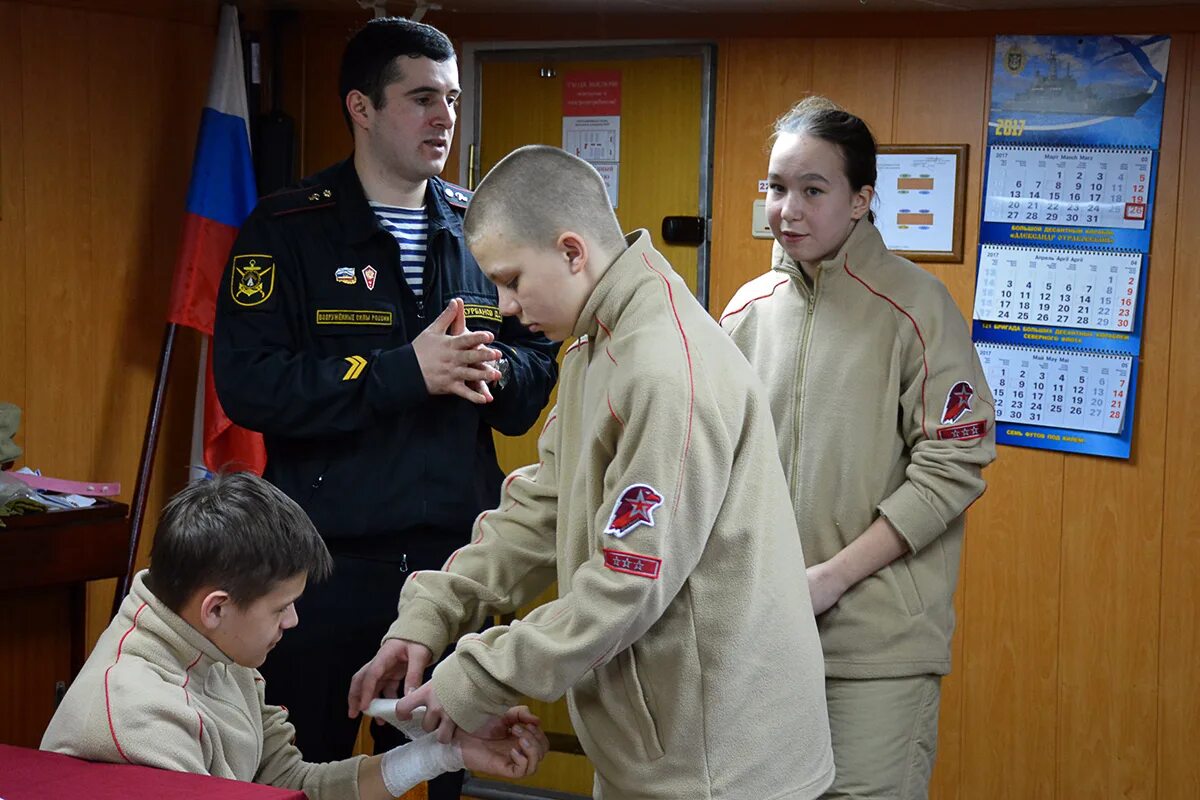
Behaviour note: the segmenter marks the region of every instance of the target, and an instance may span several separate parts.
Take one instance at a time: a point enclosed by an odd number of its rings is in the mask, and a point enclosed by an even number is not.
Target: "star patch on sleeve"
[[[971,400],[976,392],[968,381],[959,381],[952,386],[947,395],[941,419],[942,424],[954,423],[971,410]]]
[[[604,533],[620,539],[640,525],[655,527],[652,511],[663,503],[663,496],[648,484],[633,484],[623,491],[615,505]]]
[[[605,548],[603,552],[605,559],[605,566],[611,570],[654,580],[660,577],[663,562],[659,558]]]

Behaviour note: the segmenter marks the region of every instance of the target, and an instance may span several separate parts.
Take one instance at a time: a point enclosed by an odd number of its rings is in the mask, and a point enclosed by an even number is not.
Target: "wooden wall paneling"
[[[899,40],[893,111],[892,141],[901,144],[968,144],[967,197],[964,220],[964,264],[921,264],[944,282],[967,320],[972,316],[983,143],[985,139],[987,83],[986,78],[990,64],[991,40],[981,37],[965,39],[909,39]],[[971,621],[963,614],[972,588],[962,578],[962,565],[956,599],[957,626],[952,646],[952,673],[942,681],[942,699],[939,729],[938,755],[930,795],[941,800],[973,796],[962,791],[963,709],[965,695],[964,632]],[[970,551],[974,525],[969,517],[962,558],[964,565]],[[958,70],[945,70],[944,64],[957,64]],[[879,208],[876,213],[895,213],[892,209]]]
[[[123,481],[123,500],[131,500],[165,324],[169,291],[179,245],[199,121],[207,95],[217,18],[215,12],[205,26],[159,19],[141,19],[95,14],[93,19],[91,97],[93,125],[93,234],[98,255],[113,279],[99,293],[113,323],[102,332],[109,356],[101,365],[105,402],[95,444],[98,467]],[[182,329],[176,335],[166,401],[139,552],[138,565],[145,566],[157,517],[166,498],[183,486],[187,479],[198,359],[198,336]],[[110,580],[88,584],[88,647],[108,625],[114,583]],[[131,150],[145,155],[133,165],[125,155]]]
[[[1064,455],[1022,448],[1000,447],[997,460],[986,470],[987,492],[969,511],[961,583],[964,588],[963,657],[957,666],[963,681],[962,755],[959,797],[989,797],[1054,798],[1057,730],[1054,712],[1058,695],[1059,581]]]
[[[713,244],[710,280],[710,310],[718,316],[740,285],[769,269],[771,240],[755,240],[751,235],[752,202],[765,196],[757,190],[757,181],[766,177],[769,151],[767,144],[773,122],[812,86],[812,50],[803,39],[780,39],[764,49],[759,41],[723,40],[718,47],[718,84],[724,87],[723,116],[718,118],[714,158]]]
[[[1143,332],[1142,356],[1135,414],[1133,452],[1129,461],[1077,456],[1067,457],[1064,473],[1063,532],[1060,635],[1059,758],[1058,790],[1061,796],[1155,798],[1158,728],[1159,603],[1167,425],[1166,393],[1172,320],[1172,299],[1184,81],[1168,71]]]
[[[879,142],[893,142],[893,118],[898,70],[899,39],[847,39],[829,38],[810,40],[812,55],[812,76],[810,90],[793,98],[793,103],[807,93],[823,94],[867,122]]]
[[[0,2],[0,75],[11,76],[0,82],[0,298],[0,390],[0,400],[26,407],[27,380],[26,295],[24,231],[25,222],[24,199],[23,96],[20,8],[12,3]],[[28,447],[26,428],[23,424],[16,438],[17,443]]]
[[[304,115],[303,119],[297,118],[298,125],[303,126],[304,148],[300,175],[308,175],[348,156],[353,148],[352,138],[345,125],[338,96],[338,77],[342,51],[350,34],[344,29],[312,32],[304,38],[304,81],[306,89]]]
[[[1200,467],[1194,444],[1200,440],[1200,419],[1195,412],[1195,398],[1200,395],[1200,364],[1196,344],[1200,339],[1200,319],[1193,307],[1200,294],[1200,275],[1196,254],[1200,252],[1200,161],[1200,40],[1195,36],[1175,36],[1172,42],[1172,62],[1168,79],[1186,84],[1183,157],[1178,174],[1191,177],[1180,184],[1175,249],[1177,266],[1173,275],[1173,308],[1167,395],[1166,479],[1163,512],[1161,598],[1159,614],[1160,644],[1158,699],[1158,796],[1164,800],[1180,800],[1200,796],[1200,761],[1196,757],[1195,742],[1196,724],[1200,717],[1200,685],[1195,676],[1200,660],[1200,589],[1196,577],[1200,572]],[[1158,269],[1152,259],[1150,270]]]
[[[24,149],[28,168],[25,185],[28,339],[28,386],[25,425],[30,446],[25,461],[51,475],[87,480],[106,478],[92,473],[91,455],[97,408],[95,371],[97,318],[105,313],[91,302],[102,277],[93,266],[90,233],[90,123],[88,117],[88,37],[86,27],[78,24],[78,12],[24,3],[21,7],[22,82],[27,89],[23,119]]]
[[[124,499],[131,499],[160,337],[153,336],[152,320],[163,316],[169,280],[154,279],[154,267],[168,275],[172,262],[153,264],[151,226],[153,172],[156,152],[154,117],[163,113],[163,107],[145,101],[158,95],[153,89],[156,71],[146,69],[147,56],[154,61],[154,42],[165,23],[147,18],[122,17],[91,12],[86,14],[88,37],[88,113],[91,144],[90,235],[94,252],[92,301],[106,312],[96,316],[94,346],[95,392],[86,398],[97,424],[91,443],[90,461],[94,478],[122,481]],[[108,622],[115,581],[90,582],[88,589],[89,632],[98,636]],[[142,158],[127,158],[129,152],[145,154]]]

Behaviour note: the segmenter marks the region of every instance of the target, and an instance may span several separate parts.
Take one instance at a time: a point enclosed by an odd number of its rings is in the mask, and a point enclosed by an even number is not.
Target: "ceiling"
[[[425,4],[444,13],[484,13],[507,14],[528,13],[581,14],[666,14],[751,13],[840,12],[955,11],[1011,10],[1047,8],[1081,8],[1198,5],[1199,0],[545,0],[435,0]],[[356,11],[379,1],[390,14],[410,16],[418,4],[415,0],[262,0],[257,4],[266,7],[286,7],[314,11]]]

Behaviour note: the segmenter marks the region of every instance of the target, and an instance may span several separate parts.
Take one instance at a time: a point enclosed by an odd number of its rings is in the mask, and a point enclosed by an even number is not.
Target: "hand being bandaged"
[[[392,749],[383,754],[381,762],[382,777],[386,788],[393,797],[399,797],[416,784],[430,780],[445,772],[461,770],[465,766],[461,749],[457,742],[446,745],[437,742],[436,738],[424,732],[421,726],[424,708],[416,709],[409,721],[400,720],[395,711],[396,700],[381,698],[372,701],[367,711],[368,716],[387,722],[400,730],[412,742]]]
[[[548,749],[548,742],[540,727],[540,720],[525,707],[514,707],[475,735],[457,729],[452,744],[442,744],[431,734],[425,732],[422,727],[424,707],[415,708],[410,720],[401,720],[396,713],[396,699],[381,698],[371,701],[366,711],[368,715],[393,725],[413,741],[384,753],[380,764],[386,789],[396,798],[414,785],[446,772],[464,768],[510,778],[523,777],[533,773]]]

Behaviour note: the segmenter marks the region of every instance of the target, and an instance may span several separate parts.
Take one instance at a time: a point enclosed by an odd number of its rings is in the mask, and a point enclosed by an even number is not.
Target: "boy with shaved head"
[[[356,674],[350,696],[351,714],[366,708],[376,694],[408,693],[396,706],[400,717],[426,704],[425,725],[445,739],[458,727],[475,730],[523,694],[550,702],[567,693],[574,727],[596,770],[596,798],[814,798],[833,778],[821,653],[805,579],[804,563],[766,399],[749,366],[642,231],[623,237],[600,177],[589,164],[556,148],[531,145],[509,155],[481,182],[464,222],[468,246],[499,291],[501,311],[553,340],[576,339],[563,358],[558,401],[539,438],[539,463],[515,471],[505,482],[500,506],[476,519],[472,543],[456,552],[441,570],[413,573],[402,590],[399,615],[374,659]],[[419,689],[423,666],[491,614],[513,612],[557,580],[558,597],[514,623],[467,636]]]

